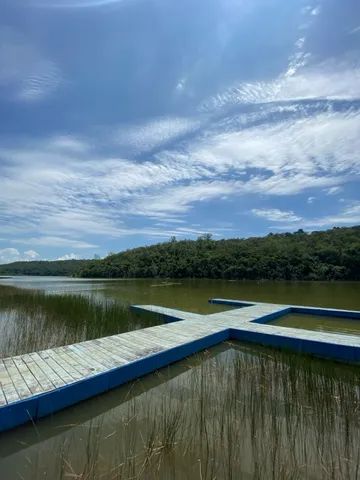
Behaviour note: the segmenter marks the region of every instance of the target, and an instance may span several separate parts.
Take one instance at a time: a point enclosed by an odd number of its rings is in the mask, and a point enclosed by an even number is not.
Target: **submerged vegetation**
[[[350,228],[334,228],[330,230],[308,234],[300,230],[295,233],[271,234],[265,237],[243,239],[213,240],[210,235],[206,235],[195,241],[188,240],[178,241],[174,238],[168,242],[130,250],[110,256],[103,260],[90,262],[81,269],[79,275],[85,277],[146,277],[191,278],[261,279],[310,280],[360,280],[360,226]]]
[[[269,349],[252,347],[233,342],[229,345],[210,350],[87,403],[89,410],[93,405],[93,413],[88,419],[77,424],[77,420],[84,413],[85,403],[59,415],[65,426],[46,421],[38,423],[34,446],[23,445],[16,455],[12,454],[10,466],[4,457],[0,466],[7,479],[15,467],[20,478],[28,480],[39,478],[40,471],[45,478],[118,479],[188,479],[193,480],[234,479],[279,480],[292,479],[354,480],[360,477],[360,408],[359,371],[354,368]],[[107,410],[99,413],[97,407],[112,398]],[[43,431],[49,436],[42,440]]]

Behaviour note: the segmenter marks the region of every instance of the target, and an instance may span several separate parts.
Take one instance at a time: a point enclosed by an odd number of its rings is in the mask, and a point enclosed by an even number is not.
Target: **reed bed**
[[[146,327],[159,323],[159,319],[154,316],[139,315],[129,310],[129,305],[109,298],[97,296],[95,292],[86,292],[81,294],[61,293],[48,293],[43,291],[22,289],[8,286],[0,286],[0,357],[12,356],[82,341]]]
[[[182,363],[181,373],[171,379],[172,366],[136,383],[122,388],[128,392],[118,406],[18,454],[25,464],[25,457],[31,460],[31,466],[21,470],[22,479],[37,479],[40,471],[47,474],[44,478],[59,479],[74,478],[83,480],[98,479],[128,480],[133,479],[200,479],[254,479],[291,480],[295,479],[354,480],[360,478],[360,406],[359,371],[355,368],[272,350],[232,343],[227,349],[214,355],[211,351],[200,354]],[[50,462],[51,452],[57,452],[56,461]],[[155,377],[160,384],[150,389]],[[136,387],[137,395],[129,395]]]

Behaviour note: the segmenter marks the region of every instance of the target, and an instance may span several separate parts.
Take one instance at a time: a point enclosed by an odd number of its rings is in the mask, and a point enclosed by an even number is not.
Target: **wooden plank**
[[[108,370],[110,365],[108,361],[104,361],[98,354],[98,350],[93,347],[89,342],[82,342],[71,346],[74,354],[78,356],[88,360],[87,365],[94,369],[93,371],[99,370],[100,372]]]
[[[48,350],[44,351],[38,352],[41,358],[46,361],[46,362],[58,376],[63,386],[70,383],[74,381],[73,377],[69,374],[67,372],[61,365],[54,360],[52,356],[51,357]]]
[[[79,361],[77,357],[73,355],[73,351],[69,350],[67,346],[62,346],[64,347],[59,347],[57,350],[60,355],[62,355],[62,359],[66,359],[67,365],[70,365],[74,370],[78,371],[80,375],[79,379],[85,378],[92,374],[92,372],[89,368],[88,366],[85,366],[81,363]]]
[[[59,347],[55,349],[49,349],[46,351],[48,356],[50,357],[66,371],[68,375],[72,377],[73,381],[79,380],[83,377],[81,373],[70,363],[71,359],[69,359],[68,354],[64,353]]]
[[[162,348],[159,346],[153,346],[155,345],[150,346],[149,344],[145,345],[145,344],[138,343],[134,340],[132,340],[127,337],[128,338],[122,338],[121,340],[121,344],[119,341],[120,348],[124,349],[126,348],[130,352],[134,352],[135,356],[136,354],[136,359],[147,356],[152,353],[157,353]]]
[[[135,332],[127,332],[126,338],[142,346],[151,348],[152,347],[166,347],[168,348],[174,345],[174,342],[169,342],[158,336],[145,333],[143,330],[139,330]]]
[[[38,365],[33,355],[31,354],[25,354],[21,356],[21,357],[29,369],[35,377],[42,388],[44,392],[51,390],[55,387],[43,371]]]
[[[1,382],[0,384],[0,407],[7,404],[6,398],[2,388]]]
[[[120,359],[116,360],[108,352],[103,349],[93,340],[88,342],[84,342],[81,346],[86,350],[90,351],[91,353],[97,361],[103,364],[106,368],[111,369],[119,363],[123,364],[125,361],[124,359]]]
[[[114,366],[122,365],[130,361],[124,358],[121,351],[119,351],[113,343],[107,340],[107,338],[102,339],[94,340],[94,342],[103,355],[107,358],[112,362]]]
[[[105,355],[109,352],[110,354],[114,356],[116,362],[118,362],[126,364],[136,359],[137,357],[135,352],[129,351],[121,347],[121,345],[112,339],[107,337],[100,339],[101,344],[100,342],[99,346],[104,350],[106,350]]]
[[[26,398],[32,395],[31,391],[24,380],[23,377],[17,367],[12,358],[5,358],[3,361],[8,373],[9,377],[11,377],[13,383],[21,399]]]
[[[132,353],[135,358],[145,349],[149,347],[149,345],[142,344],[141,342],[139,343],[136,342],[137,335],[135,335],[135,339],[128,336],[127,332],[126,334],[123,334],[116,338],[112,338],[110,341],[114,344],[115,344],[118,349],[122,349],[126,352]]]
[[[33,374],[22,359],[21,356],[17,356],[12,358],[25,381],[27,385],[32,393],[33,394],[38,394],[43,392],[43,390],[41,386]]]
[[[65,385],[65,383],[61,377],[57,374],[57,372],[52,369],[50,364],[47,360],[47,356],[41,356],[39,353],[35,352],[30,354],[31,358],[35,361],[38,366],[43,372],[46,377],[52,384],[55,388],[58,388]]]
[[[5,396],[7,404],[21,400],[20,399],[20,397],[15,387],[11,378],[8,373],[4,363],[3,360],[0,360],[0,382],[4,396]]]
[[[107,367],[105,366],[96,359],[94,357],[91,353],[86,351],[86,357],[84,354],[84,350],[77,344],[72,344],[74,345],[69,345],[68,348],[75,354],[83,358],[85,362],[88,362],[88,364],[94,373],[102,373],[107,370]]]

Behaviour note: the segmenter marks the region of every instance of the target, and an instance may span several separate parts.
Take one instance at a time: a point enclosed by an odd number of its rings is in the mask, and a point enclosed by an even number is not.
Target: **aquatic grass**
[[[255,479],[288,480],[292,479],[356,480],[359,476],[360,408],[359,370],[355,368],[265,348],[258,348],[230,342],[228,347],[196,355],[181,363],[122,388],[122,394],[118,404],[111,409],[41,444],[34,450],[26,449],[19,459],[19,466],[26,456],[32,459],[36,469],[30,475],[22,474],[27,480],[38,478],[34,472],[47,471],[48,478],[59,479],[67,478],[128,480],[183,479]],[[42,448],[47,452],[63,451],[62,465],[51,465]],[[38,462],[33,461],[37,452]],[[41,421],[38,425],[41,435]]]
[[[99,297],[95,293],[79,294],[52,294],[36,290],[30,290],[4,286],[0,286],[0,357],[12,356],[45,349],[123,332],[157,324],[161,321],[155,316],[140,316],[130,310],[128,304],[108,298]]]

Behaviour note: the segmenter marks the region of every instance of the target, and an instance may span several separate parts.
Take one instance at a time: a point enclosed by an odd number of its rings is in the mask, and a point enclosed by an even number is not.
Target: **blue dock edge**
[[[216,332],[157,353],[151,354],[129,363],[50,391],[0,407],[0,431],[4,431],[55,413],[67,407],[117,387],[198,352],[228,340],[238,340],[287,350],[342,362],[356,364],[360,364],[360,347],[356,345],[339,344],[329,341],[321,341],[309,338],[300,338],[283,334],[272,333],[271,327],[266,327],[261,331],[250,330],[243,326],[235,328],[225,326]],[[321,315],[329,315],[360,320],[360,312],[355,311],[296,306],[285,306],[277,312],[259,317],[249,323],[265,324],[276,318],[291,312]],[[210,299],[211,303],[223,304],[241,307],[252,306],[253,302],[218,299]],[[166,321],[172,322],[178,320],[175,316],[166,315]]]
[[[52,391],[37,395],[29,399],[25,399],[0,408],[0,432],[12,429],[20,425],[37,420],[80,402],[115,388],[166,366],[177,361],[181,360],[202,350],[212,347],[229,339],[229,329],[225,329],[219,332],[205,336],[200,339],[157,353],[148,356],[130,363],[56,389]]]

